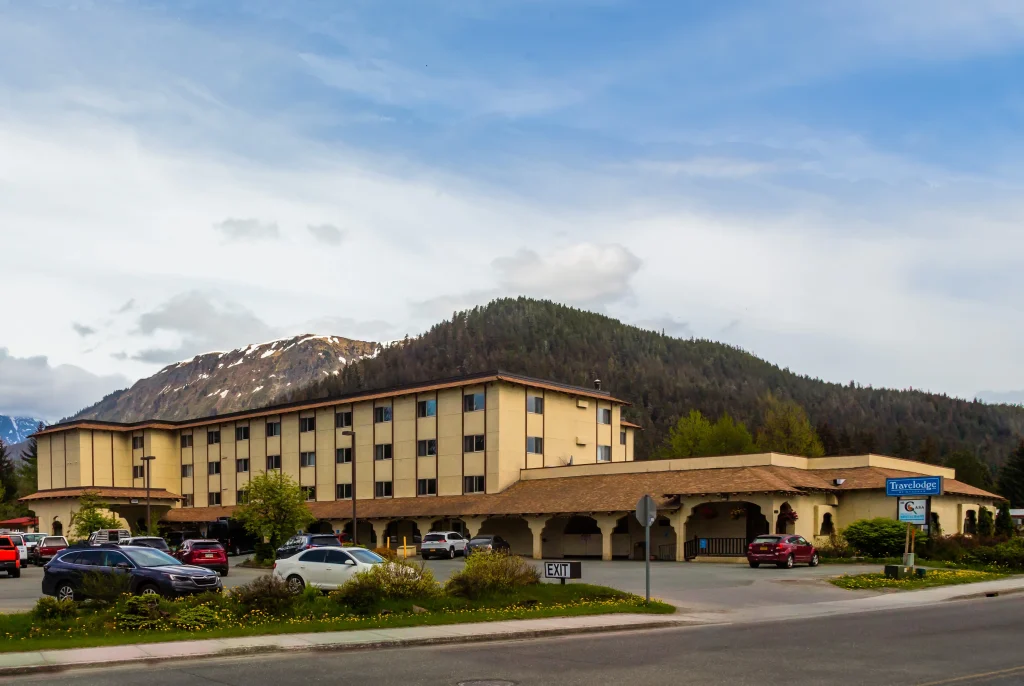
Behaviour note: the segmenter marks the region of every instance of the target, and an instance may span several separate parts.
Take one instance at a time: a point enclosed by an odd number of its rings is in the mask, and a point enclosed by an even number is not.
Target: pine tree
[[[828,422],[820,422],[816,427],[816,431],[821,441],[825,456],[837,456],[841,454],[841,450],[839,440],[831,426]]]
[[[18,499],[18,482],[15,467],[8,453],[8,448],[1,438],[0,440],[0,486],[4,490],[3,501],[5,502]]]
[[[1017,508],[1024,507],[1024,439],[1022,439],[1017,448],[1009,457],[1001,469],[999,477],[999,491],[1009,502],[1010,507]]]
[[[1012,537],[1015,535],[1015,526],[1010,511],[1009,503],[1003,501],[999,506],[995,522],[995,533],[997,536]]]
[[[987,490],[993,490],[991,473],[987,465],[980,460],[972,451],[960,450],[953,453],[947,458],[945,465],[955,470],[957,480],[975,487]]]
[[[991,511],[987,508],[983,506],[979,508],[977,528],[978,535],[985,538],[991,537],[994,532],[994,520]]]
[[[909,438],[902,426],[897,429],[894,452],[895,456],[906,459],[911,459],[913,454]]]
[[[45,425],[40,422],[34,434],[29,438],[27,451],[23,453],[21,462],[17,468],[17,475],[19,486],[19,498],[34,493],[38,490],[38,444],[35,434],[44,429]]]
[[[934,439],[930,436],[926,436],[920,443],[916,458],[919,461],[931,464],[939,464],[939,449]]]

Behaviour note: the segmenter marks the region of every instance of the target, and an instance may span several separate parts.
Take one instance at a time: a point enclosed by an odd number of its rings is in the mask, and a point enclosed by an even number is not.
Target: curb
[[[258,646],[229,648],[213,653],[190,656],[158,656],[62,664],[50,664],[0,667],[0,677],[60,672],[97,667],[156,664],[170,661],[201,660],[257,654],[292,654],[308,652],[343,652],[387,648],[399,648],[434,645],[467,644],[546,637],[608,633],[694,626],[702,626],[706,623],[687,620],[667,620],[642,622],[633,624],[525,630],[512,632],[498,632],[473,635],[383,640],[361,643],[345,643],[286,646]]]

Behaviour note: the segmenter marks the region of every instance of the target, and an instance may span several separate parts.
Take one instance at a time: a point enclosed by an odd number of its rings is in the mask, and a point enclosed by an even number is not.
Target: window
[[[243,427],[236,427],[235,432],[235,440],[238,441],[249,440],[250,436],[249,426]]]
[[[390,422],[392,419],[392,408],[389,406],[385,407],[374,407],[374,423],[381,423]]]
[[[353,416],[351,411],[347,411],[343,412],[338,412],[335,416],[335,424],[336,428],[348,428],[352,426],[352,418]]]
[[[419,440],[417,444],[417,455],[421,457],[426,456],[437,456],[437,443],[436,439],[426,439],[424,440]]]
[[[269,470],[281,469],[281,455],[268,455],[266,462],[266,469]]]
[[[132,449],[144,449],[144,437],[140,436],[136,436],[132,438]]]
[[[336,464],[348,464],[352,462],[352,448],[340,448],[336,449]]]
[[[432,417],[436,416],[437,408],[437,400],[423,400],[417,402],[417,417]]]
[[[216,431],[209,431],[207,435],[207,444],[220,444],[220,431],[218,430]]]
[[[316,457],[315,452],[300,452],[300,467],[311,467],[315,466],[316,462]]]
[[[392,459],[392,444],[377,444],[375,447],[375,455],[374,453],[375,460],[388,460]]]
[[[352,561],[352,558],[346,553],[342,551],[329,549],[325,551],[325,560],[326,564],[341,565],[347,564],[347,563]]]
[[[181,467],[181,478],[191,478],[193,475],[193,464],[182,464]]]
[[[315,430],[315,417],[307,417],[299,419],[299,428],[300,432],[310,432]]]
[[[193,507],[194,502],[194,498],[193,494],[183,494],[182,507]]]
[[[145,468],[142,464],[138,466],[133,466],[133,479],[139,479],[144,478],[145,474]]]
[[[236,460],[236,473],[245,473],[249,472],[250,468],[250,462],[248,458],[241,458]]]
[[[543,414],[544,401],[542,397],[536,396],[527,396],[527,413]]]
[[[217,475],[221,474],[221,465],[220,461],[208,462],[208,475]]]
[[[299,561],[305,563],[324,563],[326,556],[326,551],[314,548],[314,549],[304,553],[299,557]]]
[[[611,462],[611,446],[605,446],[599,445],[597,452],[597,462]]]
[[[626,431],[620,431],[620,444],[622,445],[626,445],[627,443],[627,436]]]
[[[316,501],[316,490],[315,486],[303,486],[302,489],[303,496],[305,501]]]
[[[221,505],[221,492],[208,492],[208,505],[213,506],[217,505]]]
[[[483,392],[464,395],[464,412],[470,412],[482,410],[484,409],[485,401]]]
[[[336,485],[336,499],[340,500],[352,498],[352,483],[340,483]]]
[[[466,476],[464,479],[464,493],[483,493],[485,490],[485,476]]]
[[[429,479],[419,479],[417,482],[417,495],[420,496],[437,495],[437,480],[432,478]]]
[[[248,503],[249,498],[247,489],[241,489],[236,492],[236,503],[240,505]]]
[[[611,409],[603,408],[599,408],[598,411],[597,421],[600,424],[610,425],[612,420],[612,413]]]
[[[543,452],[543,439],[540,437],[527,437],[527,453],[542,454]]]
[[[483,452],[485,449],[485,435],[472,435],[464,437],[464,452]]]
[[[375,497],[381,498],[386,497],[392,497],[393,493],[391,481],[379,481],[375,483]]]
[[[191,448],[193,445],[193,434],[185,434],[180,437],[181,448]]]
[[[279,421],[274,422],[267,422],[266,427],[266,436],[268,437],[281,436],[281,425]]]

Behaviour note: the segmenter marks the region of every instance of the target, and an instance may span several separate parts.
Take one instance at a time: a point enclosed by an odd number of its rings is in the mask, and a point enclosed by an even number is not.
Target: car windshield
[[[23,538],[28,542],[37,543],[45,538],[45,534],[27,534]]]
[[[774,544],[778,543],[780,536],[759,536],[754,539],[753,543],[768,544]]]
[[[65,540],[61,537],[47,537],[42,540],[40,545],[43,547],[51,547],[61,545],[66,545]]]
[[[471,543],[490,543],[494,540],[492,536],[480,536],[474,537],[471,541]]]
[[[20,546],[24,545],[24,541],[21,536],[17,536],[11,535],[10,537],[13,545]]]
[[[123,549],[123,551],[137,566],[142,567],[177,566],[181,564],[178,560],[160,551],[153,549]]]
[[[437,542],[446,540],[444,534],[429,534],[423,537],[423,542]]]
[[[212,542],[196,542],[192,544],[192,550],[205,550],[216,549],[218,550],[223,549],[220,543]]]
[[[338,545],[338,539],[333,536],[316,536],[310,538],[310,544],[324,546]]]
[[[368,550],[360,548],[347,548],[346,551],[353,557],[360,562],[366,564],[378,564],[384,562],[384,558]]]

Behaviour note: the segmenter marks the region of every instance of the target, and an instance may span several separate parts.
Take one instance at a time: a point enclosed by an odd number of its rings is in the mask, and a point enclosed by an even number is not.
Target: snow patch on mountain
[[[5,444],[10,445],[16,443],[20,443],[27,440],[31,434],[35,432],[41,420],[29,417],[15,417],[4,415],[0,415],[0,438]]]

